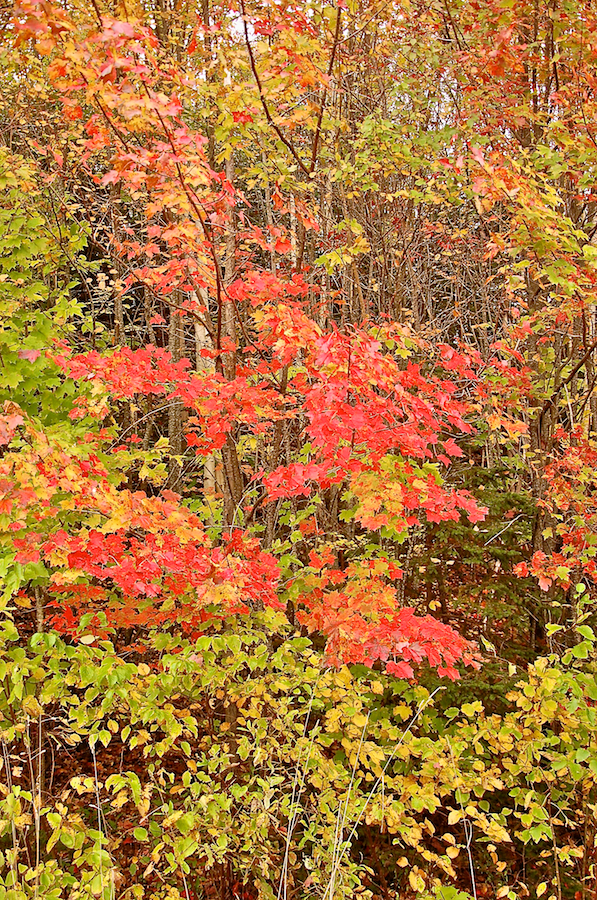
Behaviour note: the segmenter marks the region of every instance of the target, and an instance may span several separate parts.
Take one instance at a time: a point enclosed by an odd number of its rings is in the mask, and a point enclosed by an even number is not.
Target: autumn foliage
[[[6,821],[37,829],[26,840],[30,876],[21,878],[17,839],[8,854],[7,898],[121,896],[264,897],[355,895],[417,897],[509,896],[567,897],[562,866],[573,872],[575,896],[588,898],[596,853],[577,849],[594,838],[593,602],[596,594],[597,324],[596,16],[587,4],[490,2],[266,3],[22,0],[1,15],[0,198],[0,564],[7,672],[25,666],[29,687],[7,692],[3,713],[4,766],[29,752],[29,813],[11,812]],[[129,755],[126,779],[110,757],[104,782],[131,833],[108,847],[99,798],[97,828],[54,806],[45,771],[48,744],[91,748],[76,787],[59,771],[62,791],[99,792],[96,747]],[[528,889],[519,850],[503,852],[514,815],[519,844],[546,842],[554,860]],[[435,834],[458,825],[470,859],[466,878]],[[513,757],[512,733],[556,774],[544,784]],[[41,835],[50,851],[60,840],[73,856],[42,885]],[[473,820],[491,849],[473,861]],[[577,741],[571,763],[556,717]],[[514,672],[526,672],[526,687],[512,694]],[[289,792],[283,773],[292,762],[298,772]],[[197,800],[214,820],[197,825]],[[172,799],[155,798],[181,775]],[[396,790],[385,807],[385,773]],[[238,845],[227,844],[238,813]],[[201,792],[214,779],[218,800]],[[150,809],[162,824],[150,834]]]

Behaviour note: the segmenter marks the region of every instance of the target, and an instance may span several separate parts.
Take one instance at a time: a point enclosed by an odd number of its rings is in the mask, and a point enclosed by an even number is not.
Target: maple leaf
[[[33,362],[41,355],[41,351],[34,349],[23,349],[18,352],[18,358]]]

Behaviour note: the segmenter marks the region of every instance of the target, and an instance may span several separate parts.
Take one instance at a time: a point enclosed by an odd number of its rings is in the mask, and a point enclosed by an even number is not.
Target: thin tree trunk
[[[199,319],[195,319],[195,338],[196,372],[215,372],[215,367],[213,361],[209,356],[202,356],[202,350],[213,350],[213,343],[208,331]],[[214,453],[205,458],[204,467],[203,488],[206,499],[209,505],[214,500],[216,492],[216,459]],[[201,304],[205,309],[205,315],[207,315],[209,300],[206,288],[200,288],[199,293]],[[210,514],[211,525],[214,519]]]
[[[168,486],[171,490],[180,488],[182,469],[180,458],[183,452],[183,404],[181,399],[175,398],[170,401],[168,419],[168,431],[170,455],[169,466]],[[169,328],[169,350],[174,361],[180,360],[184,353],[184,316],[176,310],[171,308]]]
[[[230,526],[235,523],[242,498],[244,486],[238,458],[234,435],[230,432],[222,449],[222,455],[224,470],[224,498],[226,523]],[[232,212],[226,235],[224,273],[224,284],[226,289],[234,279],[235,269],[236,241],[236,226]],[[236,347],[237,339],[235,321],[235,311],[232,301],[224,296],[222,314],[223,333],[230,343]],[[228,349],[222,355],[224,375],[229,380],[236,378],[236,350]],[[234,179],[234,158],[232,153],[226,162],[226,177],[232,184]]]

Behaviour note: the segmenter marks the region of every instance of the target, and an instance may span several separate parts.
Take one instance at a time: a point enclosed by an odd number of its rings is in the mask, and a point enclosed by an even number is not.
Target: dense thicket
[[[3,582],[0,640],[0,898],[54,898],[323,898],[589,898],[596,895],[597,732],[595,655],[597,351],[597,22],[591,4],[579,1],[299,2],[25,0],[0,12],[0,572]]]

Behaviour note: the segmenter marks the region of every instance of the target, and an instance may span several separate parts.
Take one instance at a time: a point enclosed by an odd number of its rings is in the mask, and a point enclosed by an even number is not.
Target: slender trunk
[[[179,398],[175,398],[170,401],[168,419],[168,432],[170,452],[168,487],[172,489],[180,489],[180,485],[182,473],[181,457],[183,452],[183,403]],[[170,314],[169,333],[169,350],[174,361],[180,360],[184,353],[184,316],[176,310],[172,309]]]
[[[267,158],[265,152],[262,146],[261,156],[265,182],[265,202],[266,218],[271,239],[273,232],[273,228],[275,223],[274,219],[273,208],[269,178],[267,171]],[[272,246],[270,250],[270,267],[272,274],[276,274],[276,253]],[[292,261],[296,265],[296,259]]]
[[[294,194],[291,194],[290,201],[290,224],[291,246],[291,259],[293,268],[296,268],[298,255],[297,254],[297,227],[296,204]]]
[[[36,791],[37,795],[34,801],[34,805],[36,813],[36,830],[38,854],[39,855],[39,832],[40,824],[39,819],[45,785],[45,759],[43,717],[42,711],[39,712],[37,727],[37,756]],[[36,619],[36,629],[37,633],[43,633],[45,629],[44,612],[44,605],[45,595],[43,589],[39,587],[34,587]],[[38,857],[37,862],[39,865],[39,859]]]
[[[244,489],[242,473],[240,469],[234,435],[230,432],[222,449],[222,455],[224,471],[224,499],[226,524],[235,525]],[[226,289],[234,279],[236,247],[236,224],[232,210],[227,229],[225,247],[224,284]],[[224,335],[231,347],[236,347],[237,339],[235,321],[235,310],[232,302],[226,295],[223,299],[222,320]],[[236,349],[227,349],[222,355],[224,375],[229,380],[236,378]],[[226,162],[226,176],[232,185],[234,179],[234,158],[232,153]]]
[[[199,319],[195,319],[195,338],[196,372],[215,372],[213,360],[209,355],[203,356],[203,350],[213,350],[213,343],[207,329]],[[205,458],[204,467],[203,488],[206,499],[209,505],[214,500],[216,492],[216,459],[214,453]],[[208,315],[209,300],[206,288],[199,288],[199,294],[201,301],[201,305],[205,310],[204,315]],[[210,521],[213,525],[213,516],[210,515]]]

